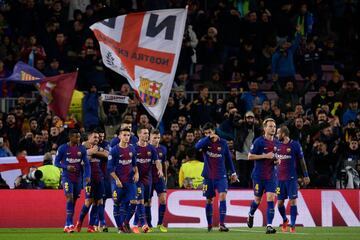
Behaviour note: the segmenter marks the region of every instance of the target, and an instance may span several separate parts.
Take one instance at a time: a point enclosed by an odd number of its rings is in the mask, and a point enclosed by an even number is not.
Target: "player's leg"
[[[151,199],[153,196],[154,188],[154,184],[152,184],[150,189],[149,190],[149,195],[147,199],[146,198],[144,199],[145,215],[146,220],[151,232],[151,228],[153,228],[152,223],[151,207],[152,201],[151,203]]]
[[[103,199],[103,205],[104,211],[105,213],[106,200],[110,198],[112,198],[111,184],[110,180],[105,179],[104,182],[105,193]],[[102,223],[100,222],[101,226],[102,224],[103,232],[108,232],[108,228],[107,228],[105,219],[104,217],[104,222]]]
[[[140,195],[139,203],[137,207],[139,208],[139,220],[142,227],[143,232],[146,233],[149,231],[149,227],[146,220],[144,201],[144,199],[148,199],[150,194],[151,185],[143,185],[141,194]]]
[[[73,223],[74,205],[74,194],[73,196],[74,188],[73,183],[67,179],[63,179],[62,181],[62,185],[64,190],[64,192],[66,199],[66,221],[64,229],[64,232],[69,233],[75,232],[74,231],[74,229],[72,227]]]
[[[167,232],[167,228],[163,225],[163,221],[166,210],[166,197],[167,199],[166,192],[166,186],[165,181],[162,177],[156,185],[155,184],[155,189],[157,193],[159,200],[158,217],[158,221],[157,225],[160,231],[163,232]]]
[[[120,211],[121,197],[120,197],[122,193],[121,188],[118,188],[115,183],[112,183],[112,190],[113,208],[113,214],[118,230],[119,234],[120,233],[124,232],[123,228],[121,224],[120,217]]]
[[[287,199],[288,196],[286,184],[286,181],[279,181],[277,185],[276,192],[277,198],[278,210],[283,220],[281,231],[282,229],[282,232],[286,232],[289,221],[287,218],[286,214],[286,210],[284,204],[284,200]]]
[[[138,202],[137,197],[138,199],[139,191],[141,194],[141,187],[136,184],[126,184],[128,185],[127,190],[127,202],[130,204],[125,204],[126,208],[126,215],[124,219],[124,223],[123,226],[125,231],[127,232],[131,232],[129,224],[130,221],[135,212]]]
[[[274,208],[274,204],[276,189],[276,184],[274,180],[266,180],[265,183],[265,187],[267,202],[267,224],[266,233],[268,234],[272,234],[276,233],[276,229],[273,228],[272,225],[273,220],[275,211]]]
[[[225,219],[227,207],[226,204],[226,197],[227,193],[228,185],[227,179],[221,179],[215,181],[215,189],[217,189],[219,194],[219,202],[220,200],[219,207],[219,231],[226,232],[230,231],[229,230],[225,225]]]
[[[295,232],[295,227],[297,215],[297,201],[298,193],[297,180],[295,179],[288,181],[288,188],[290,201],[290,232]]]
[[[259,206],[261,202],[262,194],[263,196],[264,187],[262,181],[253,179],[253,180],[254,200],[252,202],[250,206],[250,208],[247,220],[247,224],[249,228],[251,228],[253,227],[254,215]]]
[[[96,203],[98,207],[98,214],[95,219],[95,225],[98,226],[98,230],[101,232],[103,232],[105,227],[105,213],[103,197],[105,196],[105,188],[104,183],[102,180],[98,185],[97,191],[96,192],[94,196]]]
[[[208,232],[212,231],[213,225],[213,200],[216,194],[215,193],[214,185],[212,180],[208,179],[204,179],[203,183],[203,196],[207,197],[206,198],[206,205],[205,209],[206,213],[206,217],[208,225]]]

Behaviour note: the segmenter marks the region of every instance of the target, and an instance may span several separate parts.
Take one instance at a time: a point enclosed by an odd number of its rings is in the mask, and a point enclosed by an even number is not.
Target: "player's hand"
[[[139,179],[139,174],[137,173],[135,173],[133,179],[135,183],[137,183]]]
[[[310,178],[308,177],[304,177],[304,179],[303,180],[305,185],[308,185],[310,182]]]
[[[231,183],[235,183],[235,182],[239,181],[237,176],[238,175],[234,174],[232,176],[231,174],[230,181]]]
[[[164,175],[162,170],[158,170],[158,175],[161,179]]]
[[[215,142],[216,141],[220,138],[219,137],[217,134],[214,133],[209,136],[211,140]]]
[[[116,180],[116,186],[120,188],[124,187],[123,186],[120,180]]]
[[[280,165],[281,163],[281,159],[275,159],[274,161],[274,165]]]
[[[273,152],[268,152],[270,153],[267,153],[263,155],[265,157],[263,158],[270,159],[274,159],[275,155]]]
[[[85,181],[88,185],[90,182],[90,177],[86,177],[88,178],[85,178]]]
[[[73,165],[68,165],[67,168],[68,171],[71,172],[75,172],[76,171],[76,167],[72,166]]]

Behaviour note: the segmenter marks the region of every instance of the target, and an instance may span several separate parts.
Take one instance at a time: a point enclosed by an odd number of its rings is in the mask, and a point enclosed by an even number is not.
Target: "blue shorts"
[[[82,184],[80,179],[78,182],[73,182],[68,179],[64,178],[62,178],[61,183],[64,190],[64,192],[65,196],[71,194],[73,195],[73,198],[78,198],[80,197],[80,193],[82,188]]]
[[[112,191],[112,197],[114,201],[114,202],[121,203],[125,203],[134,200],[136,200],[136,184],[134,183],[123,183],[123,187],[121,188],[117,187],[114,181],[111,183]]]
[[[276,183],[275,179],[265,180],[261,180],[253,179],[253,183],[254,195],[258,197],[262,197],[263,193],[266,192],[271,192],[275,193],[276,191]]]
[[[151,184],[144,185],[144,184],[139,182],[136,184],[137,190],[137,200],[148,200],[150,198]]]
[[[154,190],[155,190],[158,196],[162,193],[166,193],[167,189],[166,184],[164,178],[160,178],[158,182],[157,183],[153,183],[152,185],[152,189],[151,189],[149,198],[150,200],[153,196],[153,194]]]
[[[87,199],[91,199],[98,200],[103,199],[104,195],[104,190],[105,192],[104,185],[104,181],[97,182],[93,181],[91,181],[89,185],[88,183],[85,187],[85,198]]]
[[[296,199],[298,196],[298,188],[297,179],[295,178],[293,179],[281,181],[279,179],[277,188],[276,191],[278,200],[284,200],[288,198],[291,199]]]
[[[216,190],[220,193],[224,192],[226,193],[228,189],[228,182],[226,178],[221,178],[223,179],[213,179],[215,180],[209,179],[204,179],[203,184],[203,196],[204,196],[209,199],[210,198],[212,198],[216,196]]]
[[[111,184],[111,180],[105,178],[104,181],[104,197],[105,199],[112,198],[112,191]]]

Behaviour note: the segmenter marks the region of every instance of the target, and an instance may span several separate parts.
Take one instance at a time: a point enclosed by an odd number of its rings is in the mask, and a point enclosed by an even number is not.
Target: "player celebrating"
[[[304,176],[304,182],[306,185],[310,183],[310,179],[308,173],[303,153],[301,146],[298,141],[292,140],[289,137],[289,130],[286,126],[282,126],[279,130],[278,128],[277,136],[280,142],[281,142],[277,151],[278,157],[281,161],[278,167],[278,186],[277,191],[278,205],[278,209],[283,219],[282,231],[286,232],[289,221],[286,216],[286,213],[284,204],[284,200],[288,198],[290,199],[290,232],[295,233],[295,225],[297,214],[297,208],[296,201],[298,194],[297,173],[296,164],[297,160],[299,160]]]
[[[232,173],[231,176],[231,182],[237,181],[237,176],[234,167],[229,149],[226,141],[215,134],[215,126],[211,123],[206,123],[203,128],[205,136],[196,143],[195,148],[198,150],[202,150],[204,157],[204,168],[202,174],[204,178],[204,184],[203,189],[204,195],[207,199],[206,208],[206,214],[208,225],[208,231],[212,231],[213,200],[216,195],[216,190],[218,190],[220,202],[219,213],[220,211],[219,231],[223,232],[227,232],[230,230],[225,226],[226,206],[226,197],[228,186],[225,163],[229,166]]]
[[[85,188],[85,202],[80,213],[79,219],[76,225],[76,229],[79,233],[81,231],[81,227],[84,219],[89,210],[90,206],[92,205],[89,224],[87,231],[88,232],[92,233],[96,231],[96,221],[98,218],[101,223],[104,223],[104,213],[103,200],[102,200],[104,193],[104,178],[102,170],[100,166],[100,158],[108,157],[108,152],[102,148],[98,147],[99,137],[99,133],[95,131],[91,131],[88,136],[88,141],[84,142],[83,144],[87,150],[88,158],[90,162],[91,172],[91,180],[90,184],[87,184]],[[100,227],[99,230],[103,230]]]
[[[156,191],[159,198],[160,204],[158,210],[158,219],[157,228],[162,232],[167,232],[167,228],[163,225],[163,221],[166,209],[166,183],[164,177],[159,177],[158,172],[158,167],[155,161],[152,166],[152,187],[149,198],[145,203],[145,210],[147,222],[150,228],[151,226],[151,201],[153,194],[154,190]],[[150,144],[156,148],[159,158],[161,161],[164,171],[162,172],[166,173],[168,163],[166,159],[167,150],[165,146],[161,145],[160,144],[161,135],[160,137],[160,130],[155,129],[150,132]]]
[[[74,232],[73,217],[76,201],[79,197],[82,185],[82,162],[84,165],[84,176],[86,184],[90,183],[90,167],[85,147],[80,144],[80,134],[78,130],[74,129],[69,131],[70,142],[67,143],[60,146],[57,152],[55,159],[55,166],[63,169],[61,183],[63,187],[66,198],[66,223],[64,228],[64,232],[69,233]]]
[[[129,144],[131,134],[131,130],[129,128],[125,128],[120,130],[120,143],[112,148],[109,155],[108,166],[108,171],[112,178],[112,188],[113,194],[112,194],[114,203],[113,212],[116,223],[118,227],[119,233],[128,232],[123,228],[123,224],[125,217],[129,214],[129,211],[134,211],[136,204],[136,187],[135,183],[138,181],[139,177],[138,170],[136,164],[136,153],[134,147]],[[129,201],[133,209],[129,209],[128,206]]]
[[[143,232],[145,233],[149,231],[149,227],[146,221],[145,214],[144,203],[144,199],[149,199],[151,187],[152,175],[152,165],[154,161],[158,169],[158,173],[159,177],[163,177],[161,163],[158,157],[156,149],[152,145],[148,144],[149,134],[149,130],[144,126],[140,126],[137,131],[137,134],[139,138],[139,142],[135,145],[136,152],[136,156],[137,166],[139,170],[139,180],[137,184],[138,216]],[[125,227],[127,231],[129,228],[129,222],[132,216],[133,215],[127,215],[125,222]],[[139,233],[137,226],[133,226],[133,233]]]
[[[127,120],[124,120],[120,125],[119,132],[120,130],[121,129],[128,128],[132,129],[132,122]],[[118,144],[119,144],[120,140],[120,134],[118,134],[118,136],[111,139],[110,143],[110,147],[112,147]],[[135,135],[131,134],[130,140],[130,144],[134,145],[138,142],[138,138]]]
[[[276,132],[276,125],[275,120],[271,118],[268,118],[263,121],[264,135],[256,139],[251,147],[248,157],[249,160],[255,160],[254,167],[252,172],[252,176],[255,200],[251,204],[249,215],[247,220],[247,224],[249,228],[253,228],[253,222],[254,214],[260,203],[263,193],[266,192],[267,204],[267,223],[266,234],[272,234],[276,233],[276,229],[272,228],[272,223],[274,216],[274,204],[276,185],[276,171],[275,167],[279,160],[274,160],[277,147],[278,141],[273,138]]]

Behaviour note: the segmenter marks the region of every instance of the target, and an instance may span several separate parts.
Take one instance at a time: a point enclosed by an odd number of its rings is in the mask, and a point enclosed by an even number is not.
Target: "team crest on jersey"
[[[81,152],[77,152],[77,155],[80,157],[81,156]]]
[[[160,157],[164,156],[163,155],[160,151],[159,156]]]
[[[286,149],[289,154],[291,152],[291,148],[288,148]]]
[[[133,155],[133,153],[131,152],[129,152],[129,156],[132,157]]]
[[[221,147],[217,147],[217,150],[220,151],[221,151]]]
[[[151,152],[149,151],[148,150],[147,154],[150,158],[151,155]]]

